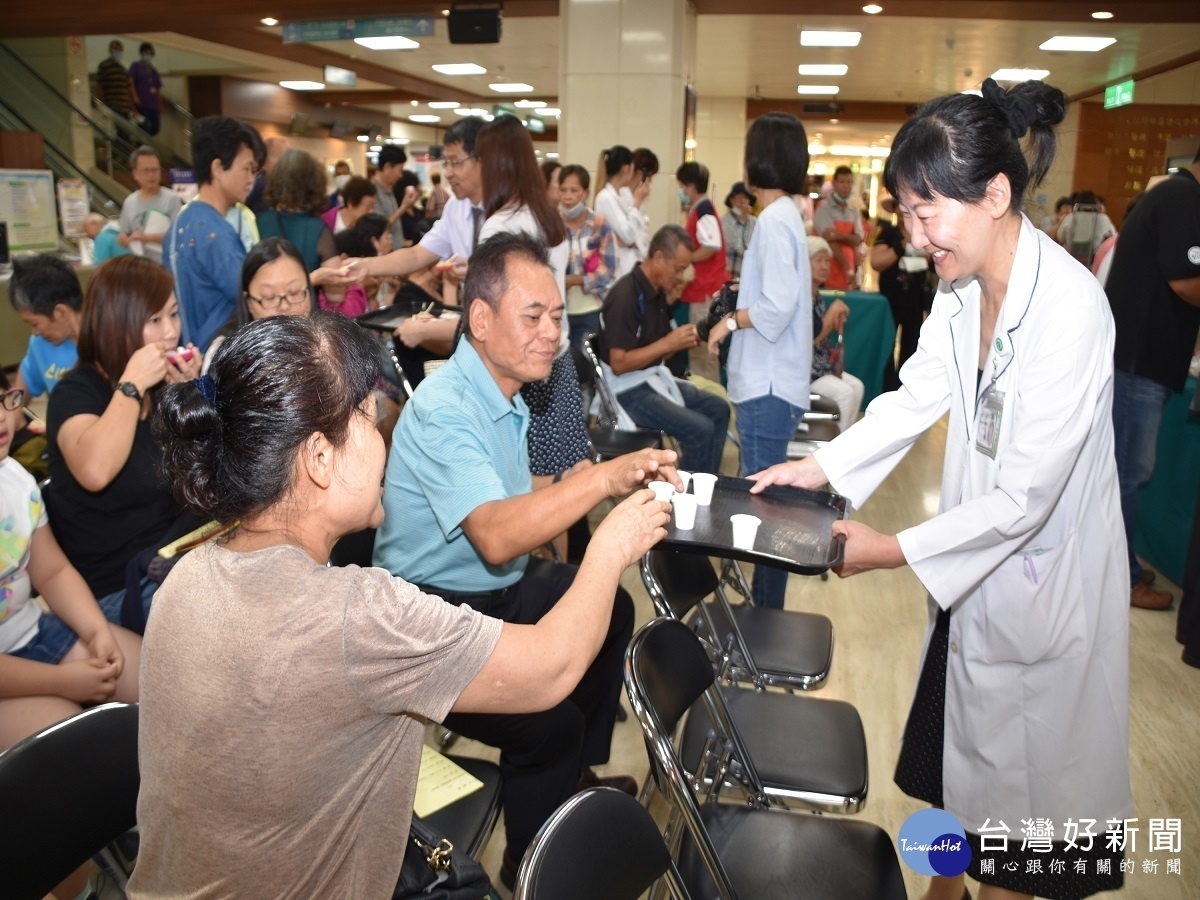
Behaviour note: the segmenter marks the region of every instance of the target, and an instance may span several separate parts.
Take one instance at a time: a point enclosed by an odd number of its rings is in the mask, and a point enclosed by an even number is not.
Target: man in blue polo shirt
[[[26,401],[51,392],[61,377],[76,364],[78,357],[76,346],[81,322],[82,290],[76,273],[67,262],[53,254],[46,253],[23,259],[15,259],[10,288],[10,300],[14,308],[30,328],[31,337],[13,386],[24,390]]]
[[[384,487],[385,520],[376,537],[374,562],[428,592],[516,624],[536,623],[569,590],[578,569],[530,557],[531,551],[548,543],[606,498],[623,496],[651,477],[675,478],[672,451],[644,451],[601,464],[578,467],[563,478],[534,485],[527,452],[528,408],[519,393],[522,384],[548,377],[557,347],[564,307],[543,245],[525,234],[502,234],[478,245],[464,283],[466,335],[447,364],[423,381],[404,410],[394,434]],[[444,723],[456,732],[501,749],[507,841],[501,876],[510,887],[527,844],[554,810],[579,788],[605,782],[634,793],[637,784],[629,777],[600,780],[590,768],[607,761],[620,693],[623,656],[632,632],[633,610],[629,595],[620,590],[601,651],[570,698],[546,712],[516,715],[450,714]]]

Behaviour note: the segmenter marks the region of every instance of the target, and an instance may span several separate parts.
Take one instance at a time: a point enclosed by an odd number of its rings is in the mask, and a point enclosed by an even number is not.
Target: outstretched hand
[[[829,480],[814,456],[809,456],[804,459],[775,465],[763,471],[749,475],[748,479],[756,483],[750,488],[750,493],[755,494],[761,493],[767,486],[774,484],[812,489],[823,487]]]
[[[590,547],[600,547],[612,550],[620,560],[623,568],[635,563],[656,544],[666,536],[666,526],[670,519],[670,503],[655,500],[653,492],[644,489],[636,492],[615,507],[605,518],[591,539]]]

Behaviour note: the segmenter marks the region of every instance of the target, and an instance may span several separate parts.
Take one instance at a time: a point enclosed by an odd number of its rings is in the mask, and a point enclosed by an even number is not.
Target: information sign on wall
[[[39,252],[56,250],[58,245],[58,233],[53,173],[47,170],[0,169],[0,221],[7,223],[9,249],[12,253],[27,251]]]

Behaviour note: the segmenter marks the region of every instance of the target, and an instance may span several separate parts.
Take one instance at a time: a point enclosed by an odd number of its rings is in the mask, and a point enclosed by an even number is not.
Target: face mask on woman
[[[582,200],[580,202],[569,208],[560,204],[559,209],[562,215],[570,219],[576,219],[583,215],[587,209],[586,205]]]
[[[334,177],[334,182],[337,190],[341,191],[351,177],[349,174],[339,174]]]
[[[689,205],[690,207],[691,202],[690,198],[687,192],[681,186],[678,190],[679,198],[682,205]]]

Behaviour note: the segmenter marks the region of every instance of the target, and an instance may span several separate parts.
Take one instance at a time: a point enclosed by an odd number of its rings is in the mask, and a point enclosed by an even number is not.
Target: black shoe
[[[594,787],[608,787],[615,788],[631,796],[636,797],[638,793],[638,782],[629,775],[620,775],[600,778],[591,768],[586,768],[581,771],[579,782],[576,787],[576,793]]]

